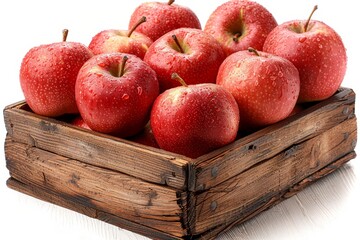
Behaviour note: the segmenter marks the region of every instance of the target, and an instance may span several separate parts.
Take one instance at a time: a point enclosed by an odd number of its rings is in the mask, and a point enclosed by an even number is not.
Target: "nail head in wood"
[[[216,201],[212,201],[210,207],[212,211],[215,211],[217,207],[217,202]]]
[[[348,115],[350,111],[349,107],[347,106],[345,106],[342,112],[344,115]]]
[[[214,178],[218,176],[218,167],[216,166],[212,168],[211,172],[211,176]]]
[[[254,144],[252,144],[248,146],[248,150],[256,150],[257,148],[258,147]]]

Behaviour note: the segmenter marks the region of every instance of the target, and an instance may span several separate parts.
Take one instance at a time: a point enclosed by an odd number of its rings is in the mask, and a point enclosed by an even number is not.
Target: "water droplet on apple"
[[[300,39],[299,37],[299,42],[302,43],[306,41],[308,39],[305,37],[301,37]]]
[[[268,75],[269,75],[271,71],[268,65],[266,67],[265,74]]]
[[[283,75],[284,75],[282,71],[279,71],[278,74],[279,77],[283,77]]]
[[[283,96],[283,89],[281,88],[279,95],[279,99],[281,99]]]
[[[97,65],[100,67],[105,67],[106,65],[106,63],[102,62],[101,62]]]
[[[319,42],[320,42],[320,38],[315,39]]]
[[[318,48],[319,47],[321,50],[323,48],[322,44],[319,44]]]
[[[143,90],[142,87],[138,86],[137,89],[138,95],[142,95]]]
[[[52,51],[54,48],[51,46],[50,45],[47,49],[49,50],[47,51]]]
[[[124,100],[128,100],[129,99],[129,95],[125,93],[122,95],[122,99]]]

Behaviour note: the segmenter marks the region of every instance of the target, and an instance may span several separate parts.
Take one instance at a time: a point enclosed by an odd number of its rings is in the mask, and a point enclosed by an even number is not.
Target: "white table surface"
[[[23,99],[18,77],[21,60],[28,50],[34,46],[61,40],[61,30],[67,27],[70,31],[68,40],[81,42],[87,45],[95,34],[104,29],[126,29],[131,12],[143,1],[139,0],[126,1],[77,1],[71,0],[53,1],[37,0],[27,1],[14,0],[0,2],[0,64],[1,84],[0,105],[2,109],[7,105]],[[223,240],[237,239],[256,240],[265,239],[269,240],[276,239],[360,239],[360,166],[359,159],[354,159],[345,166],[302,191],[296,195],[245,223],[237,226],[217,238]],[[7,188],[5,182],[9,175],[5,165],[3,147],[1,147],[0,158],[0,219],[2,223],[0,229],[0,239],[30,239],[45,240],[52,239],[82,240],[148,239],[139,235],[45,202],[33,198]],[[279,23],[295,19],[305,19],[315,4],[320,6],[313,18],[324,21],[335,29],[342,37],[347,48],[348,60],[348,69],[343,86],[352,88],[359,93],[359,47],[360,39],[358,34],[360,17],[355,5],[357,1],[328,1],[324,0],[296,1],[277,0],[271,1],[259,0],[275,17]],[[212,0],[202,1],[176,0],[177,3],[188,6],[195,11],[204,26],[208,15],[224,0],[218,1]],[[1,139],[5,139],[5,127],[1,116],[0,130]]]

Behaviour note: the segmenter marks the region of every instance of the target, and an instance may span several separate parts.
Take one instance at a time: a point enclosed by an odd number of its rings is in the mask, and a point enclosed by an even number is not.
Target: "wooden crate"
[[[355,113],[355,94],[351,89],[341,88],[335,95],[324,101],[312,105],[302,112],[278,123],[236,140],[234,143],[195,159],[189,158],[129,141],[79,128],[69,124],[63,119],[53,119],[39,116],[31,112],[24,101],[4,108],[4,113],[7,135],[5,142],[6,163],[10,174],[7,185],[11,188],[27,194],[155,239],[212,239],[233,225],[245,221],[266,209],[296,193],[312,182],[330,173],[351,159],[355,158],[355,148],[357,136],[357,129]]]

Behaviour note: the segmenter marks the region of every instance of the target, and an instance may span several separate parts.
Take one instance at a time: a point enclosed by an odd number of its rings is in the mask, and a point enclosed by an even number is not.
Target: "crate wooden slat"
[[[39,116],[31,112],[25,102],[20,102],[4,108],[4,115],[7,132],[5,143],[5,154],[10,177],[7,183],[10,188],[98,219],[144,235],[154,239],[212,239],[233,225],[245,221],[286,198],[290,197],[307,185],[328,174],[356,156],[354,151],[357,138],[357,129],[355,111],[355,94],[351,89],[341,88],[335,95],[324,101],[314,104],[299,114],[237,140],[233,143],[196,159],[191,159],[183,156],[72,126],[63,119],[52,119]]]
[[[119,217],[84,205],[84,202],[80,201],[69,196],[62,195],[56,192],[45,190],[22,183],[13,178],[9,178],[7,182],[7,186],[15,190],[37,198],[78,212],[93,218],[95,218],[134,232],[141,234],[153,239],[175,240],[176,239],[191,239],[189,238],[178,238],[165,233],[154,230],[154,229],[139,225]],[[259,213],[280,202],[294,195],[313,182],[331,173],[353,158],[355,158],[355,153],[352,152],[335,162],[329,165],[323,169],[310,176],[291,188],[287,192],[281,193],[277,196],[272,198],[267,202],[263,202],[263,204],[253,212],[247,214],[244,218],[240,218],[236,221],[229,224],[223,224],[215,228],[197,237],[204,240],[215,238],[219,234],[235,225],[243,222],[255,216]]]
[[[13,178],[9,178],[7,181],[7,186],[10,188],[28,195],[57,205],[78,212],[87,216],[101,220],[120,227],[146,236],[153,239],[162,239],[166,240],[181,239],[170,235],[166,233],[158,231],[148,227],[141,225],[135,223],[111,214],[101,211],[97,209],[86,206],[83,201],[56,192],[47,189],[43,189],[29,185],[23,183]]]
[[[181,215],[181,208],[177,201],[178,199],[177,193],[174,189],[163,187],[134,178],[121,173],[117,173],[107,169],[97,167],[45,151],[38,148],[14,141],[9,136],[5,143],[5,147],[7,158],[7,167],[12,177],[28,185],[34,185],[41,188],[59,192],[62,194],[71,196],[83,202],[84,205],[104,211],[114,215],[123,216],[128,219],[134,219],[137,223],[147,226],[152,226],[163,231],[167,231],[176,236],[180,236],[184,235],[184,230],[182,230],[180,219]]]
[[[352,141],[356,138],[356,120],[352,118],[307,141],[297,144],[273,157],[252,167],[246,171],[202,193],[197,196],[195,233],[201,233],[210,227],[215,227],[221,222],[233,221],[242,217],[246,209],[251,208],[269,200],[319,170],[336,160],[344,156],[344,152],[351,152],[353,149]],[[338,136],[341,131],[343,135]]]
[[[186,172],[185,166],[189,160],[186,157],[174,154],[170,154],[160,150],[153,149],[121,139],[112,137],[98,133],[77,128],[58,120],[42,117],[26,110],[29,109],[24,101],[19,103],[5,108],[4,113],[5,123],[8,134],[18,141],[68,157],[77,159],[90,164],[106,168],[117,170],[133,176],[141,178],[151,182],[167,185],[180,189],[185,188]],[[142,168],[139,162],[143,162],[146,168]]]

